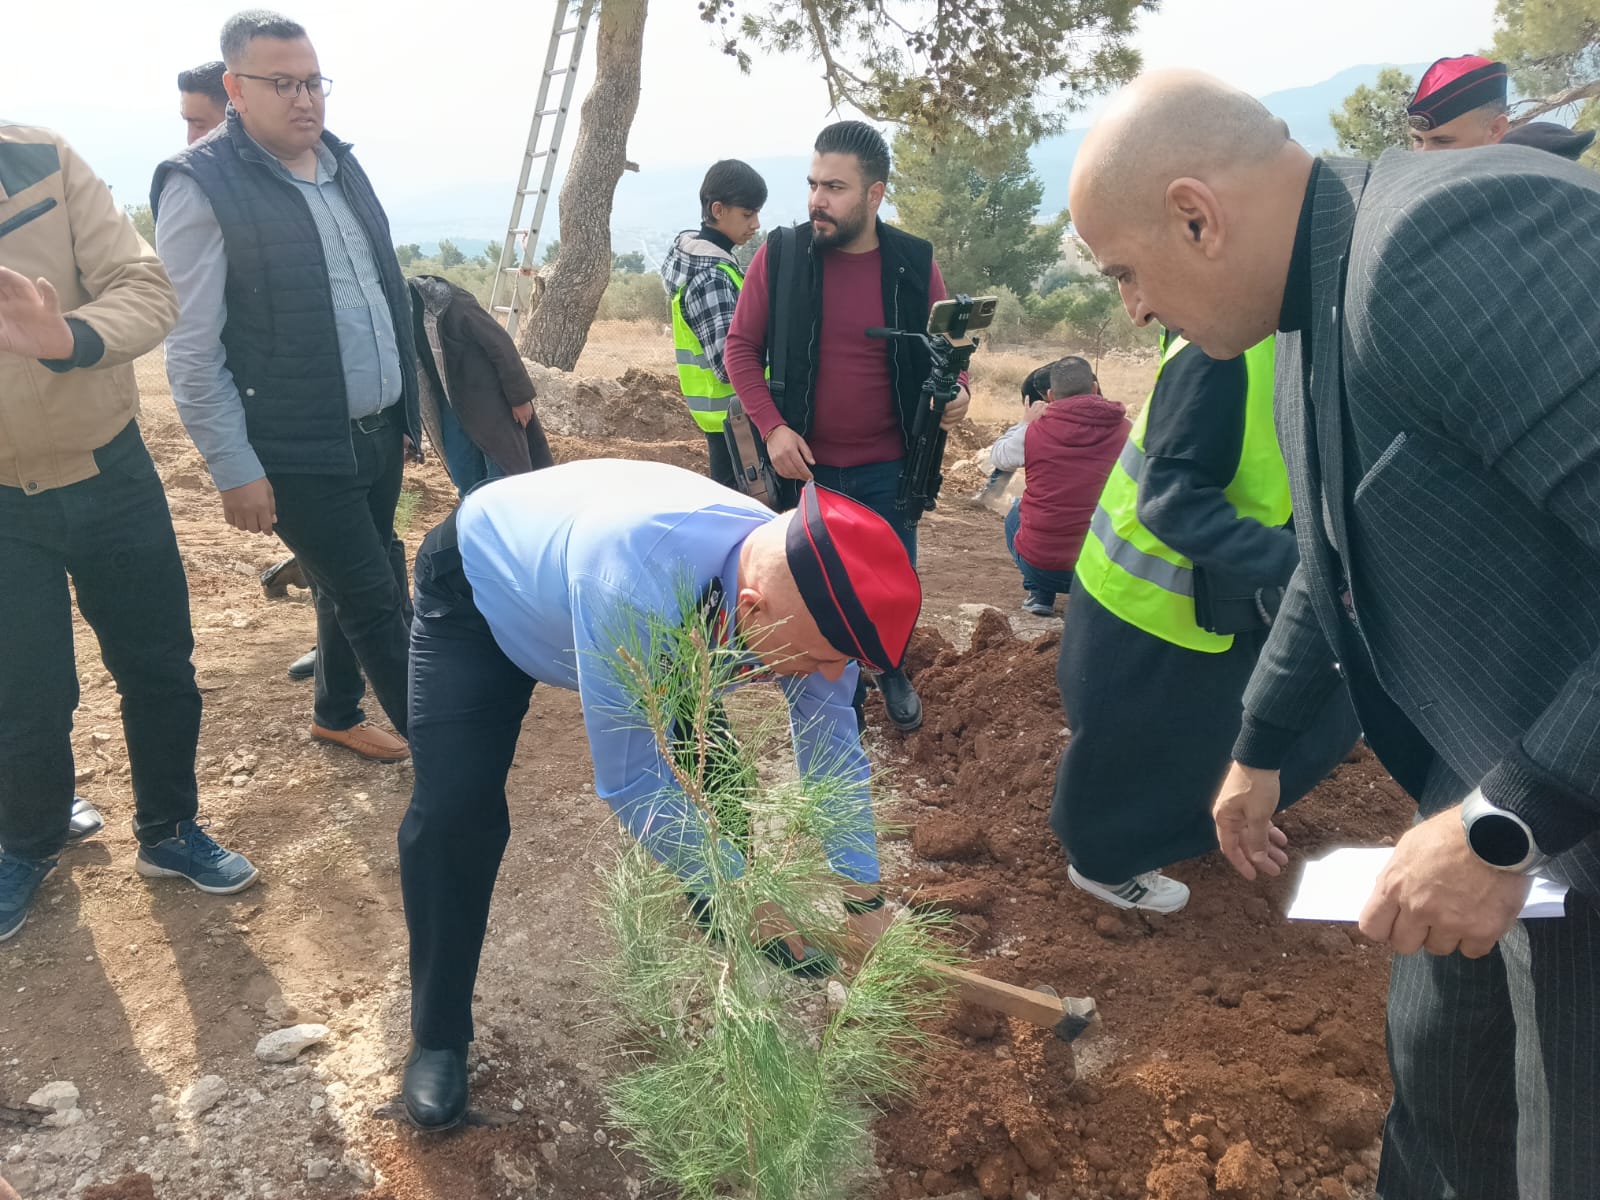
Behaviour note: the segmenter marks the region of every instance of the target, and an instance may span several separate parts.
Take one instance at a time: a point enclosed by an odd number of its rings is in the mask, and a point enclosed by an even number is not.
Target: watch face
[[[1469,843],[1476,855],[1491,865],[1501,867],[1513,867],[1525,861],[1532,850],[1530,838],[1519,822],[1503,814],[1489,813],[1476,817],[1467,831]]]

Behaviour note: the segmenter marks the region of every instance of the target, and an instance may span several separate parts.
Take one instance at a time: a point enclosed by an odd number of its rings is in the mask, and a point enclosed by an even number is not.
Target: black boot
[[[312,649],[292,662],[286,671],[291,679],[300,680],[310,679],[314,676],[317,659],[317,648],[313,647]]]
[[[919,728],[923,719],[921,702],[903,670],[896,669],[878,674],[878,686],[883,695],[886,710],[893,724],[902,732],[912,732]]]
[[[418,1129],[428,1132],[440,1132],[458,1125],[466,1113],[468,1096],[467,1051],[465,1047],[441,1050],[428,1050],[413,1042],[404,1070],[402,1094],[406,1115]]]

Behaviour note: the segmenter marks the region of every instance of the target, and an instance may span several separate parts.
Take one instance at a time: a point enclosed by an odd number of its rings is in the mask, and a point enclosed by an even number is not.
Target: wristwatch
[[[1479,790],[1475,789],[1462,804],[1461,818],[1469,846],[1480,860],[1493,868],[1511,873],[1528,874],[1545,864],[1551,857],[1540,850],[1528,825],[1522,818],[1489,802]]]

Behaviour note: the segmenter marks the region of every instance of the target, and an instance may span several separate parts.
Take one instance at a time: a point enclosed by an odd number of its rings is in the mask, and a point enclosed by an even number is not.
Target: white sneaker
[[[1185,907],[1190,897],[1190,889],[1182,882],[1166,877],[1156,870],[1142,873],[1120,885],[1112,886],[1090,880],[1069,865],[1069,879],[1074,886],[1120,909],[1137,909],[1160,913],[1171,913],[1179,911]]]

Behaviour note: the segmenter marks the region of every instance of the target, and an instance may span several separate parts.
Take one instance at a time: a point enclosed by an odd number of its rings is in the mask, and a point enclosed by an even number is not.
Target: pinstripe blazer
[[[1560,852],[1554,871],[1589,896],[1600,897],[1600,459],[1600,176],[1530,148],[1508,146],[1436,154],[1388,153],[1378,163],[1325,159],[1313,194],[1309,325],[1278,337],[1277,424],[1291,479],[1302,560],[1245,698],[1246,718],[1237,753],[1246,763],[1276,730],[1303,730],[1337,680],[1327,663],[1329,644],[1343,667],[1370,743],[1400,783],[1420,799],[1440,766],[1530,822],[1542,846]]]

